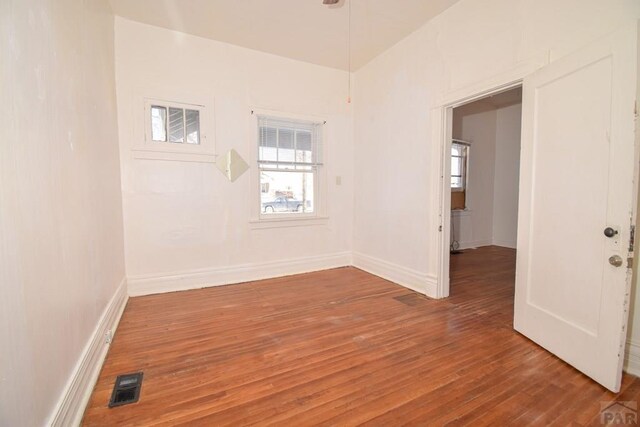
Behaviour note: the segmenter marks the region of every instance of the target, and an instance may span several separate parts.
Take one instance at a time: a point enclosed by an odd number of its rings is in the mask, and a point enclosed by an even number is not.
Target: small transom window
[[[186,108],[168,105],[160,105],[152,104],[149,109],[151,129],[150,130],[152,142],[165,142],[185,144],[200,144],[200,110],[195,108]]]

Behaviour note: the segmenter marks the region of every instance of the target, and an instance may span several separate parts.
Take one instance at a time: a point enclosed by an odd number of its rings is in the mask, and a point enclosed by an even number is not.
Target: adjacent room
[[[493,246],[515,249],[517,240],[518,189],[519,181],[521,112],[522,106],[522,97],[521,88],[516,88],[460,106],[453,109],[451,151],[451,213],[452,217],[451,236],[451,248],[455,250]]]
[[[1,0],[0,9],[0,88],[4,105],[0,127],[0,426],[230,425],[618,425],[636,423],[640,396],[640,316],[635,231],[639,202],[640,136],[637,101],[640,90],[640,3],[636,0],[234,0]]]
[[[454,301],[459,298],[503,315],[505,324],[512,326],[514,296],[517,237],[518,199],[521,127],[522,88],[518,86],[457,107],[452,110],[451,166],[451,238],[448,246],[450,253],[450,294]]]

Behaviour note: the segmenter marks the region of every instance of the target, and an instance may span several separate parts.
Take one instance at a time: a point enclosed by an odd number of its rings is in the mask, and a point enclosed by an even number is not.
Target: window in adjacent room
[[[319,201],[318,183],[320,170],[323,166],[322,159],[322,129],[323,123],[258,116],[258,162],[260,181],[260,208],[261,216],[275,217],[280,216],[315,216],[318,209]]]
[[[451,147],[451,209],[466,209],[467,174],[469,154],[469,144],[465,142],[457,140],[453,140]]]

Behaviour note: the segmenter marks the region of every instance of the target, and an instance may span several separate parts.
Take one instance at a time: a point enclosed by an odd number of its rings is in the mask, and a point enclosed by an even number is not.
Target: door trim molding
[[[454,108],[483,98],[521,86],[525,76],[542,67],[544,63],[535,62],[525,66],[519,67],[498,77],[489,79],[465,89],[452,92],[443,98],[443,104],[433,110],[434,120],[434,139],[440,141],[439,148],[439,166],[435,168],[438,172],[438,189],[439,211],[438,225],[439,234],[437,246],[437,280],[435,298],[444,298],[449,296],[449,267],[450,259],[449,254],[451,221],[450,194],[450,170],[449,159],[451,147],[452,117]]]

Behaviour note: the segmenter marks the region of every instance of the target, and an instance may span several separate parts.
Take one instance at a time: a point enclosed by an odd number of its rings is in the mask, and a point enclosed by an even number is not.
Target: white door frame
[[[436,293],[435,298],[445,298],[449,296],[450,290],[450,276],[449,272],[450,258],[451,201],[450,186],[450,163],[449,159],[451,147],[453,109],[457,107],[522,85],[523,78],[549,63],[545,61],[536,61],[480,83],[464,89],[450,92],[439,102],[437,107],[432,111],[434,119],[434,127],[436,140],[440,140],[439,170],[439,210],[438,227],[439,235],[437,251],[438,259],[438,276]]]

